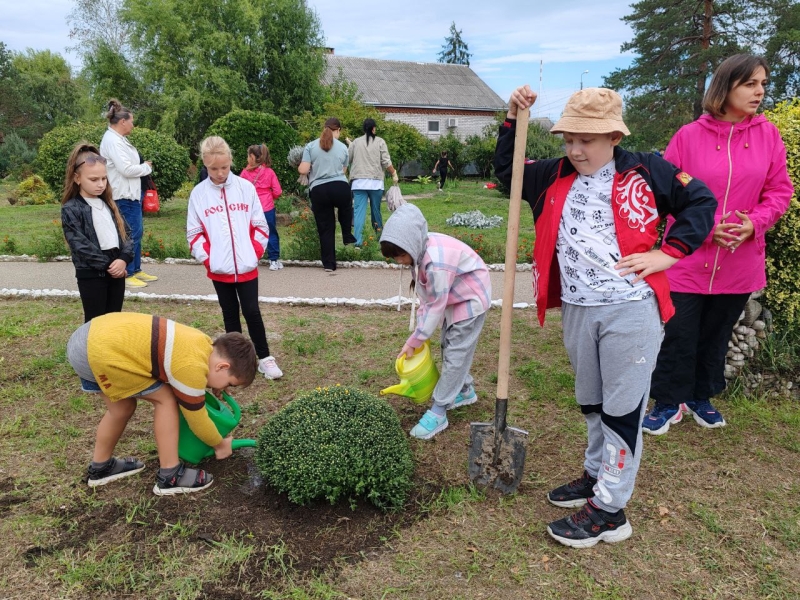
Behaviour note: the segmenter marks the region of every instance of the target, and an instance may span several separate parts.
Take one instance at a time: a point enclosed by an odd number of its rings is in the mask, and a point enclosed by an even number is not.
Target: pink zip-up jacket
[[[488,269],[478,254],[463,242],[444,234],[428,233],[427,222],[418,207],[407,203],[398,208],[387,221],[381,235],[381,241],[389,241],[406,251],[414,259],[415,279],[415,289],[420,298],[416,328],[405,343],[416,349],[432,336],[438,326],[444,322],[452,324],[480,315],[487,311],[491,303],[491,284]]]
[[[249,181],[255,186],[263,211],[268,212],[275,208],[274,200],[282,195],[282,189],[276,174],[273,169],[264,165],[260,165],[254,169],[250,170],[246,168],[241,172],[240,177]]]
[[[751,116],[739,123],[724,122],[706,114],[695,121],[682,127],[672,138],[663,157],[707,185],[719,200],[715,216],[715,224],[721,223],[723,214],[732,213],[726,222],[741,222],[734,211],[746,212],[754,226],[754,235],[745,241],[732,253],[714,244],[712,231],[697,251],[679,261],[666,271],[671,291],[701,294],[735,294],[752,292],[766,287],[765,258],[765,235],[789,207],[793,189],[787,170],[786,150],[778,129],[762,115]],[[666,238],[674,220],[670,217],[667,221]]]

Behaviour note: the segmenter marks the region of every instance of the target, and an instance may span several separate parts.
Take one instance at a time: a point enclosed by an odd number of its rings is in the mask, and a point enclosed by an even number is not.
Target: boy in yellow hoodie
[[[135,474],[144,469],[144,463],[130,457],[122,459],[113,457],[114,449],[137,405],[137,397],[154,404],[154,430],[160,465],[153,491],[156,495],[172,495],[200,491],[212,485],[213,477],[204,470],[186,468],[178,459],[179,408],[195,436],[214,449],[217,460],[231,455],[231,437],[222,438],[209,416],[205,404],[205,387],[218,391],[231,386],[248,386],[255,377],[257,363],[253,343],[240,333],[227,333],[213,341],[203,332],[161,317],[127,312],[107,314],[93,319],[74,332],[67,345],[67,358],[81,380],[83,392],[100,393],[107,407],[98,427],[93,458],[88,470],[88,486],[95,487]]]

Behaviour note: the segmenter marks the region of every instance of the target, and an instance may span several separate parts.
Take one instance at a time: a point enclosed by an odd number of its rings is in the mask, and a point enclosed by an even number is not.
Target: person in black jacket
[[[69,158],[66,171],[61,210],[63,232],[70,248],[86,322],[97,316],[112,312],[121,312],[125,289],[126,266],[133,260],[133,243],[128,226],[120,214],[115,203],[107,180],[106,161],[95,146],[82,142],[75,146]]]

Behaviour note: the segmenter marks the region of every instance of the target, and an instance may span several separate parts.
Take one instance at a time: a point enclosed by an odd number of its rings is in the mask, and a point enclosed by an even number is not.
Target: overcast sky
[[[584,87],[601,85],[603,77],[615,69],[628,66],[633,56],[620,54],[620,45],[632,38],[631,30],[620,19],[630,12],[631,0],[569,0],[559,1],[527,0],[522,8],[501,10],[501,1],[464,0],[460,2],[432,2],[428,0],[405,0],[399,3],[377,2],[373,0],[308,0],[308,5],[317,12],[327,43],[339,55],[425,62],[435,62],[451,23],[455,22],[472,54],[471,68],[505,101],[517,85],[528,82],[535,91],[542,90],[540,99],[531,111],[532,115],[558,117],[568,96],[580,87],[582,72]],[[73,0],[0,0],[0,40],[13,50],[46,49],[60,53],[78,67],[77,57],[65,52],[70,43],[66,18],[73,5]],[[539,81],[540,60],[544,62],[541,87]]]

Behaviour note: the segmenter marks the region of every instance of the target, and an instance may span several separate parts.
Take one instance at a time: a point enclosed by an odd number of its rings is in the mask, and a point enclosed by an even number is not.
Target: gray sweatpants
[[[452,324],[442,323],[441,333],[442,367],[439,380],[433,392],[433,403],[440,406],[446,406],[452,403],[460,392],[466,392],[474,383],[470,370],[478,340],[487,314],[483,314]]]
[[[613,512],[625,507],[632,494],[640,462],[643,443],[641,428],[648,400],[651,377],[663,337],[663,327],[657,302],[654,298],[611,305],[593,306],[563,305],[562,312],[564,342],[575,374],[575,395],[587,422],[588,436],[584,465],[587,472],[598,479],[594,492],[594,503],[602,509]]]

